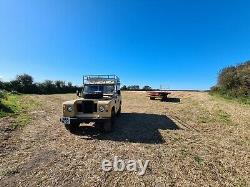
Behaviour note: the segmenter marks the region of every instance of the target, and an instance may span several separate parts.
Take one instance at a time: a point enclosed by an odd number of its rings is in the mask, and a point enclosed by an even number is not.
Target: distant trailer
[[[168,99],[168,95],[171,94],[170,92],[166,91],[148,91],[147,94],[148,94],[147,96],[151,99],[149,100],[161,99],[161,101],[166,101]]]

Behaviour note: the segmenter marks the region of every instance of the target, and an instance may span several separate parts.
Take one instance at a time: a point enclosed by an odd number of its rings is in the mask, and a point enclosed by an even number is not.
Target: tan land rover
[[[120,87],[120,79],[115,75],[88,75],[83,77],[83,89],[81,92],[77,92],[78,99],[64,102],[63,105],[63,115],[60,119],[61,122],[64,123],[66,128],[71,131],[78,129],[81,123],[87,123],[94,122],[94,126],[100,129],[105,132],[110,132],[114,124],[116,116],[120,116],[122,101]]]

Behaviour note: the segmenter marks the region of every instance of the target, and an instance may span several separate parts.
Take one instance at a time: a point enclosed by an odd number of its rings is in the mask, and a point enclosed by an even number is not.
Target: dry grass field
[[[242,105],[236,102],[214,97],[202,92],[172,92],[171,97],[181,99],[173,99],[168,102],[152,101],[147,98],[145,92],[123,92],[123,105],[121,117],[117,119],[114,131],[108,134],[103,134],[90,126],[82,127],[80,131],[73,133],[68,132],[59,121],[62,102],[77,97],[71,94],[59,95],[28,95],[23,97],[30,100],[37,100],[38,104],[34,108],[36,109],[26,111],[32,118],[30,124],[12,131],[10,127],[13,118],[7,117],[0,119],[1,132],[0,153],[0,186],[52,186],[56,185],[65,186],[250,186],[250,105]],[[149,165],[144,176],[140,176],[135,173],[126,171],[122,172],[104,172],[101,168],[101,160],[106,159],[113,160],[115,155],[124,160],[138,159],[149,160]]]

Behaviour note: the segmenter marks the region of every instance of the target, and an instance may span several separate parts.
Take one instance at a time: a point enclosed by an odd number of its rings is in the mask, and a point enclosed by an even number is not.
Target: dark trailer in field
[[[168,99],[168,95],[171,94],[170,92],[166,91],[149,91],[148,90],[147,95],[150,99],[151,100],[160,99],[162,101],[166,101]]]

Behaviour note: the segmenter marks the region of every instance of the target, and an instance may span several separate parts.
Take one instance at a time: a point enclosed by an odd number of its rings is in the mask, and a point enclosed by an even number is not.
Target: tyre
[[[117,112],[117,113],[118,118],[121,114],[121,105]]]
[[[115,122],[115,117],[116,117],[115,113],[115,109],[113,109],[111,113],[111,121],[110,119],[111,123],[111,127],[113,127]]]
[[[113,109],[111,113],[111,117],[110,120],[109,120],[103,124],[103,129],[102,127],[103,132],[107,133],[110,132],[111,132],[115,122],[115,110]]]
[[[150,97],[150,100],[155,100],[155,97]]]

